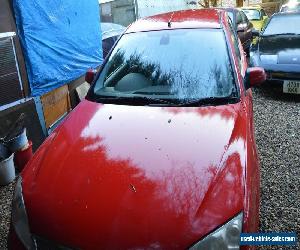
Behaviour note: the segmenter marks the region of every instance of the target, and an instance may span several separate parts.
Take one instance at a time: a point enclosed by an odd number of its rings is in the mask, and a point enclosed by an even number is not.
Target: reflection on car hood
[[[178,108],[164,107],[128,106],[94,103],[86,100],[82,102],[40,148],[22,174],[25,201],[32,231],[36,234],[64,245],[87,249],[94,249],[100,246],[104,249],[169,248],[182,249],[192,244],[242,210],[243,204],[243,178],[245,159],[245,134],[246,120],[240,103],[215,107],[182,107]]]

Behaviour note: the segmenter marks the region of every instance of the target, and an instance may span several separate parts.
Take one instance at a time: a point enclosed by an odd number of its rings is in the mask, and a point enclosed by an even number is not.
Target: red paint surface
[[[32,230],[35,233],[57,242],[86,249],[101,246],[105,248],[117,248],[146,247],[157,245],[161,247],[182,248],[189,246],[204,235],[223,223],[243,209],[245,199],[244,192],[246,165],[246,118],[241,104],[216,107],[188,108],[169,108],[104,105],[84,101],[52,137],[40,149],[31,163],[24,171],[23,175],[25,200]]]
[[[253,87],[258,85],[266,81],[266,74],[263,68],[259,67],[252,67],[254,68],[250,68],[249,70],[250,86]]]
[[[197,10],[188,10],[178,11],[167,13],[157,15],[138,20],[138,21],[130,25],[126,32],[127,33],[155,30],[173,29],[186,28],[220,28],[219,10],[211,9],[201,9]],[[171,27],[167,26],[169,21],[171,22]]]
[[[29,141],[28,144],[29,144],[27,148],[23,150],[18,150],[20,151],[15,152],[14,158],[15,166],[18,170],[20,173],[23,170],[28,161],[32,158],[33,154],[32,147],[32,141]]]
[[[185,249],[240,212],[244,212],[243,232],[254,232],[258,230],[259,185],[259,171],[253,129],[252,94],[250,90],[244,91],[243,79],[247,65],[245,57],[242,58],[242,69],[238,65],[238,60],[234,55],[235,69],[241,93],[241,101],[236,104],[213,107],[182,107],[176,108],[127,106],[95,103],[85,100],[75,109],[66,120],[42,145],[22,173],[24,196],[32,232],[40,236],[67,246],[85,249],[127,249],[146,248]],[[226,35],[231,35],[225,22]],[[233,46],[230,42],[230,53],[234,52]]]

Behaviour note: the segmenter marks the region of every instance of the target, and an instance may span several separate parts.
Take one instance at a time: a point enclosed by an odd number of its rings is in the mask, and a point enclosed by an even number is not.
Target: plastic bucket
[[[28,143],[28,147],[23,150],[20,150],[16,152],[15,153],[14,159],[17,170],[21,172],[24,168],[28,161],[32,158],[33,154],[32,149],[32,141],[29,141]]]
[[[11,154],[11,156],[4,160],[0,162],[0,185],[2,186],[7,185],[12,182],[15,178],[15,173],[14,160],[14,154]]]
[[[0,162],[5,159],[9,157],[10,153],[9,155],[9,151],[8,149],[4,144],[0,142]]]
[[[22,133],[15,137],[7,141],[6,144],[9,149],[11,152],[15,152],[20,150],[24,148],[28,143],[28,141],[26,133],[26,128],[24,128]]]

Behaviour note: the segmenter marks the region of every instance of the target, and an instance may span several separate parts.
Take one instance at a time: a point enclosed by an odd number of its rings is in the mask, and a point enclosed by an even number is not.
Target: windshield
[[[300,14],[298,15],[293,15],[295,14],[288,15],[284,14],[284,15],[273,16],[264,31],[263,36],[273,35],[280,34],[300,34],[300,24],[299,26],[300,20]]]
[[[114,49],[102,71],[94,87],[92,99],[107,97],[116,97],[121,98],[138,97],[161,98],[159,99],[178,101],[211,98],[229,97],[236,96],[236,89],[223,31],[219,29],[212,29],[208,30],[204,29],[179,29],[177,30],[170,30],[143,32],[126,34],[122,37]]]
[[[259,10],[251,9],[243,9],[242,11],[244,12],[249,20],[261,20],[261,15]]]

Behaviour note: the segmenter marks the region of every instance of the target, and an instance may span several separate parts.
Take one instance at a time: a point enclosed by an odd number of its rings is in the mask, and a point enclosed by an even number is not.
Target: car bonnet
[[[165,107],[127,106],[95,103],[85,100],[74,110],[66,120],[41,147],[22,173],[24,195],[31,228],[35,234],[65,245],[87,249],[102,246],[102,248],[144,248],[153,246],[177,248],[185,248],[242,210],[244,190],[243,176],[245,169],[245,134],[246,120],[240,103],[220,106],[202,107]]]

